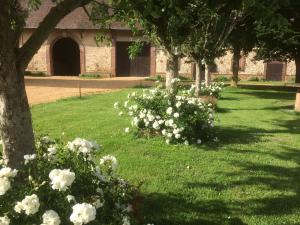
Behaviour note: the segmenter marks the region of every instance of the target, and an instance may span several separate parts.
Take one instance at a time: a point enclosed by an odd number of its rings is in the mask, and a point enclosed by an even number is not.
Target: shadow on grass
[[[275,223],[276,218],[282,219],[275,224],[279,224],[300,225],[300,217],[293,219],[293,222],[283,219],[297,215],[300,209],[300,149],[281,146],[283,150],[275,153],[255,151],[256,154],[267,154],[275,160],[284,161],[279,164],[250,159],[246,161],[230,161],[229,163],[239,168],[238,172],[234,173],[224,173],[229,179],[225,182],[223,180],[205,183],[197,181],[186,183],[186,189],[198,189],[197,192],[200,193],[206,189],[210,189],[219,193],[229,191],[240,193],[235,196],[231,194],[229,200],[223,201],[217,194],[208,200],[204,199],[202,200],[188,194],[166,194],[156,193],[147,195],[144,200],[144,205],[143,212],[146,221],[152,223],[160,225],[247,225],[243,220],[247,216],[259,222],[255,224],[270,224]],[[294,163],[295,166],[286,167],[286,163]]]
[[[246,225],[241,219],[233,217],[230,212],[226,205],[223,201],[217,199],[209,201],[198,201],[190,200],[185,196],[178,194],[161,194],[155,193],[149,195],[145,197],[144,202],[143,214],[145,215],[145,221],[155,224],[160,225]],[[194,215],[191,219],[190,215]]]
[[[235,94],[247,95],[251,95],[257,98],[265,99],[269,99],[286,100],[294,100],[295,98],[295,92],[291,91],[292,92],[286,91],[282,91],[278,92],[276,91],[270,92],[272,91],[267,91],[252,89],[251,91],[243,92],[235,92]],[[245,89],[247,88],[242,88]],[[247,89],[249,89],[248,87]]]

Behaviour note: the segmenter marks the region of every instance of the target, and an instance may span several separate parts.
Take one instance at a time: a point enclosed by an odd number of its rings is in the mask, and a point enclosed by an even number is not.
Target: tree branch
[[[24,70],[27,66],[31,60],[34,55],[38,50],[47,38],[50,33],[63,18],[68,14],[77,8],[87,4],[92,0],[64,0],[57,4],[56,6],[52,7],[50,11],[43,20],[35,31],[24,45],[20,48],[18,56],[18,65],[20,70]]]

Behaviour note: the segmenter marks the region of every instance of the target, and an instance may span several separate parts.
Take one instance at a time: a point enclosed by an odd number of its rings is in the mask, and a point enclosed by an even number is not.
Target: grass
[[[32,110],[35,130],[39,133],[49,134],[53,137],[59,137],[63,131],[67,140],[78,137],[96,140],[104,146],[101,154],[112,154],[118,157],[120,165],[119,173],[131,182],[137,185],[141,183],[142,198],[141,213],[144,224],[151,223],[159,225],[300,225],[300,115],[293,112],[293,105],[295,96],[294,92],[267,90],[260,90],[241,88],[236,89],[227,88],[223,95],[223,99],[219,101],[218,124],[216,129],[220,142],[214,145],[190,146],[167,146],[161,138],[138,139],[132,134],[124,134],[124,128],[128,125],[128,121],[118,117],[112,106],[115,101],[125,98],[129,90],[86,97],[82,99],[75,98],[54,103],[34,106]]]

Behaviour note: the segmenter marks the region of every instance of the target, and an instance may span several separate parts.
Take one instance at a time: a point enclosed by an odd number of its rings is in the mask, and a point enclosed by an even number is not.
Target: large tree
[[[69,13],[77,8],[88,4],[91,0],[73,0],[53,1],[55,4],[28,40],[23,46],[19,46],[19,40],[25,26],[26,17],[29,13],[27,7],[21,7],[19,0],[0,0],[0,129],[3,146],[3,153],[8,165],[12,167],[17,168],[22,165],[24,155],[33,153],[35,150],[34,136],[32,126],[31,115],[25,89],[24,78],[24,71],[34,55],[38,50],[51,32],[59,22],[62,19]],[[44,2],[41,0],[30,0],[28,6],[34,6],[35,10]]]
[[[292,0],[286,0],[284,1],[279,1],[273,2],[272,7],[272,13],[267,16],[262,17],[257,20],[256,24],[257,24],[256,28],[257,36],[259,41],[258,58],[268,61],[275,60],[286,61],[295,60],[296,66],[296,83],[300,83],[300,1]]]
[[[180,56],[180,46],[188,30],[187,23],[187,19],[185,16],[185,10],[189,5],[191,1],[173,0],[113,0],[109,2],[114,15],[115,20],[125,22],[132,29],[133,33],[145,37],[150,41],[158,46],[162,46],[168,56],[167,63],[166,87],[170,89],[172,85],[171,81],[173,78],[178,76],[178,60]]]

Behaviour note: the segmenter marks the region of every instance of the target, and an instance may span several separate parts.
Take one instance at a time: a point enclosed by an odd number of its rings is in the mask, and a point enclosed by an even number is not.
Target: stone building
[[[84,10],[80,8],[76,10],[62,20],[48,38],[33,58],[26,70],[33,72],[42,72],[50,76],[63,75],[96,74],[106,77],[125,76],[149,76],[164,75],[166,72],[166,55],[162,49],[146,43],[143,50],[134,60],[130,60],[126,50],[130,44],[134,40],[129,30],[120,23],[113,24],[107,32],[110,36],[112,41],[111,44],[104,44],[96,45],[95,37],[99,30],[96,29],[90,21]],[[281,80],[290,79],[295,73],[295,67],[294,63],[282,63],[278,62],[266,63],[253,60],[254,52],[247,57],[242,57],[240,64],[240,70],[241,78],[246,79],[252,76],[256,76],[266,78],[272,80]],[[39,10],[31,13],[26,22],[26,28],[20,40],[21,45],[27,40],[54,4],[49,0],[45,0]],[[213,71],[213,76],[222,75],[230,76],[231,72],[231,52],[226,55],[216,60],[216,66]],[[192,77],[195,71],[194,66],[185,59],[181,59],[180,66],[180,75],[190,77]]]

